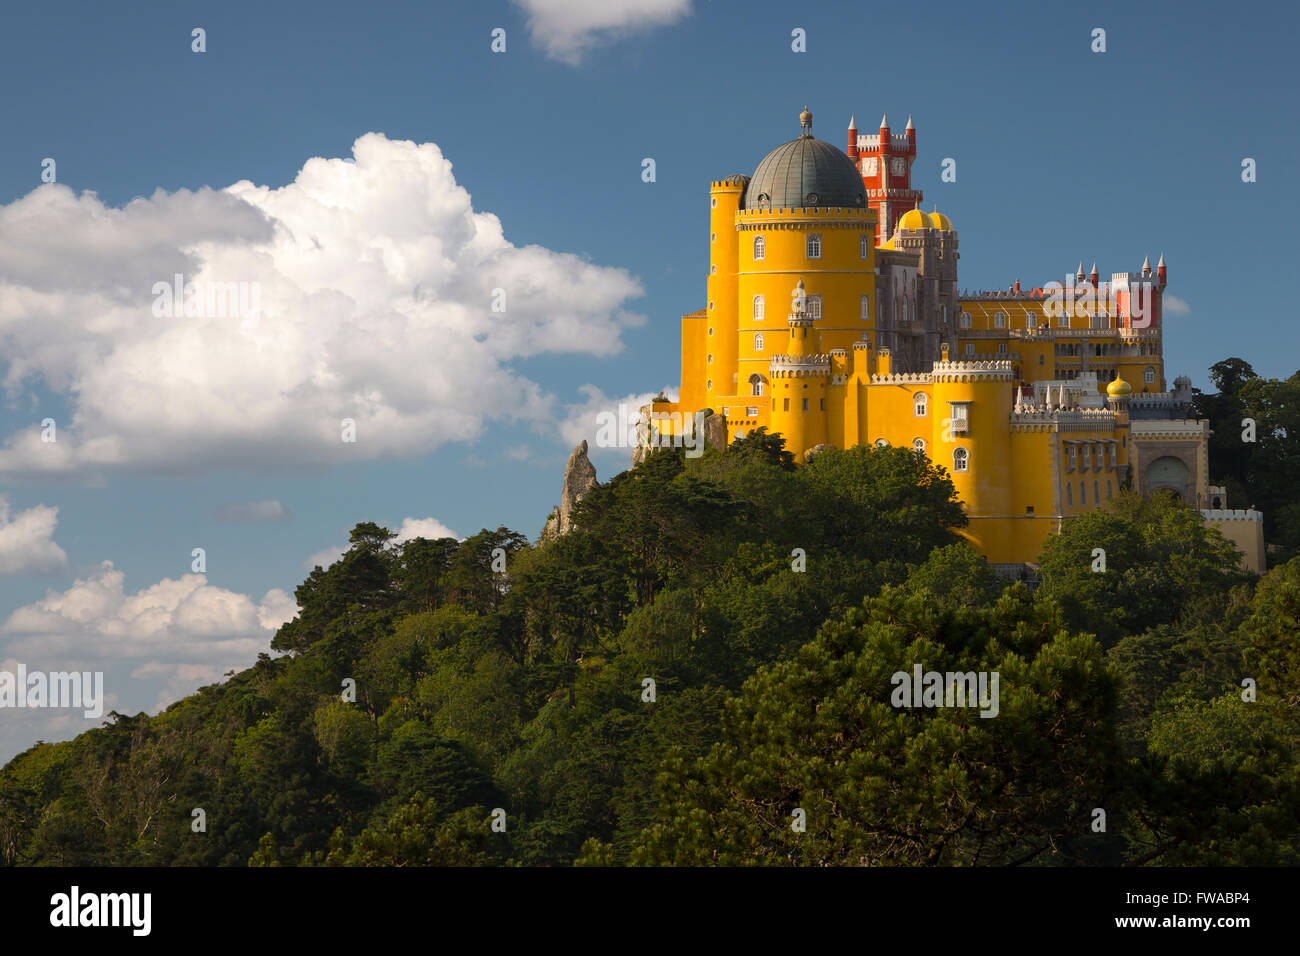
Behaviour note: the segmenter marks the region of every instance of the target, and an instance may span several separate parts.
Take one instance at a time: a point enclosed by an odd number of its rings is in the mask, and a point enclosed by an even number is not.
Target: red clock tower
[[[877,245],[890,239],[899,218],[908,211],[919,208],[923,197],[921,191],[912,189],[910,183],[910,170],[916,155],[915,129],[910,115],[904,134],[892,134],[885,115],[878,134],[860,134],[852,117],[848,129],[848,156],[857,165],[866,189],[868,205],[877,212],[878,222],[875,240]]]

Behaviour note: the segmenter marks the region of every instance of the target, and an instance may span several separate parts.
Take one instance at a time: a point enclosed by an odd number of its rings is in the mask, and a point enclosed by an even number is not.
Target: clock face
[[[877,160],[874,156],[862,159],[862,172],[864,176],[873,176],[877,174]]]
[[[904,158],[900,157],[895,157],[892,161],[892,171],[894,175],[903,175],[906,171],[906,162]]]

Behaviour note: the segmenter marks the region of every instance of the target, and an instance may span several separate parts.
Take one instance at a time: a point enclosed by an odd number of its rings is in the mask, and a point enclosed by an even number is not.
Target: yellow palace
[[[958,231],[946,215],[920,210],[921,193],[909,185],[916,140],[911,119],[904,134],[892,134],[885,118],[878,133],[861,135],[850,121],[848,154],[812,136],[812,114],[800,113],[801,135],[764,156],[752,176],[737,175],[711,183],[709,198],[709,267],[706,308],[683,316],[680,401],[653,403],[656,420],[711,408],[725,418],[728,442],[759,426],[782,435],[799,462],[817,447],[874,443],[916,448],[949,472],[971,520],[966,536],[992,563],[1012,568],[1036,561],[1046,538],[1069,518],[1110,501],[1127,478],[1140,491],[1169,488],[1243,549],[1247,568],[1264,568],[1262,518],[1258,512],[1228,509],[1222,489],[1208,486],[1208,422],[1194,418],[1190,381],[1180,376],[1169,390],[1163,363],[1161,298],[1168,278],[1163,256],[1154,272],[1147,261],[1138,273],[1114,273],[1106,284],[1079,268],[1063,295],[1052,286],[991,292],[958,292]]]

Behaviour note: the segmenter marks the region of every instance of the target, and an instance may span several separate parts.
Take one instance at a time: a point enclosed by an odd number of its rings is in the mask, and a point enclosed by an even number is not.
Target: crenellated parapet
[[[987,360],[983,361],[941,361],[933,363],[931,379],[935,382],[1012,382],[1015,376],[1016,363],[1008,360]]]
[[[1255,523],[1262,523],[1263,517],[1262,513],[1253,509],[1202,509],[1201,513],[1205,520],[1214,522],[1233,521],[1239,521]]]
[[[890,374],[872,374],[871,379],[871,384],[898,385],[925,385],[932,384],[933,378],[930,373],[892,373]]]
[[[772,355],[770,365],[770,375],[775,378],[808,377],[829,377],[831,360],[830,354],[818,354],[794,356],[788,355]]]

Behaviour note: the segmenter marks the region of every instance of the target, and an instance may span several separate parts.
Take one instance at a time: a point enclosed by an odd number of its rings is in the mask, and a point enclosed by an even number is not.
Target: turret
[[[1167,270],[1164,258],[1162,253],[1158,261],[1157,270],[1158,284],[1163,289],[1167,283]]]
[[[848,131],[848,147],[846,152],[850,159],[857,160],[859,156],[858,137],[858,133],[855,120],[855,117],[851,116]]]
[[[1091,284],[1094,289],[1098,288],[1099,282],[1099,274],[1097,268],[1096,261],[1094,260],[1089,278]]]
[[[909,114],[908,120],[905,131],[909,146],[909,153],[914,156],[916,151],[916,146],[915,129],[911,115]]]

